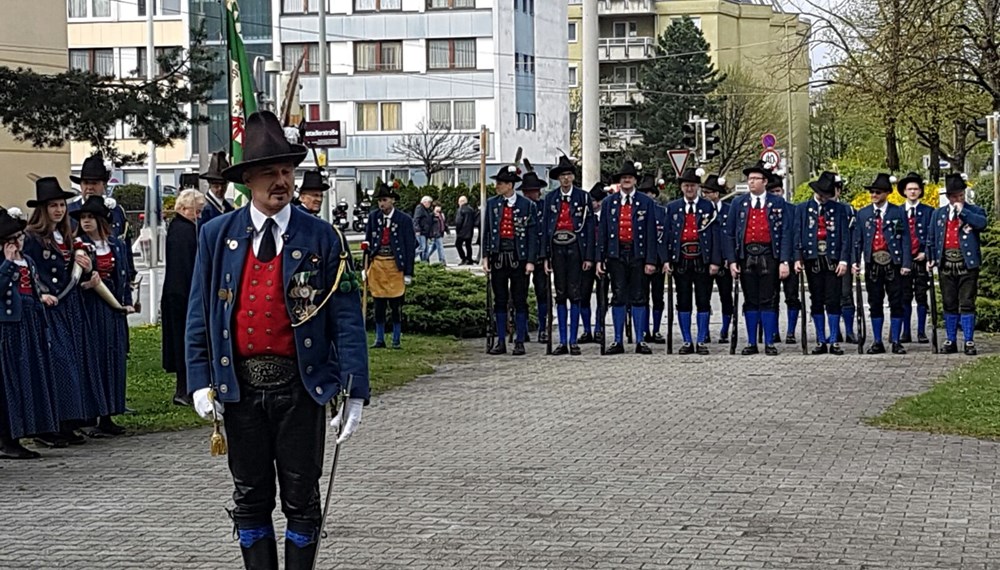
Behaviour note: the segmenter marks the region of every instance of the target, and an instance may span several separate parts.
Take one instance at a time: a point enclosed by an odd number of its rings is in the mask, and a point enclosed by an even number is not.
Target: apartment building
[[[808,149],[809,99],[806,84],[810,76],[810,64],[807,50],[803,50],[790,62],[787,54],[809,33],[809,24],[796,14],[782,12],[771,0],[598,0],[599,24],[599,52],[601,105],[613,108],[611,124],[607,125],[607,138],[602,143],[602,150],[611,150],[642,141],[636,131],[637,117],[635,102],[641,98],[637,86],[640,67],[643,61],[654,55],[657,39],[674,20],[687,16],[700,28],[710,46],[710,55],[718,70],[737,65],[756,74],[782,93],[774,96],[783,115],[774,119],[774,134],[778,135],[779,147],[788,149],[789,98],[791,106],[793,173],[806,173],[808,168]],[[577,87],[580,79],[582,52],[582,0],[568,0],[569,6],[567,38],[569,47],[568,77],[571,87]],[[788,85],[792,87],[790,98],[787,94]]]
[[[67,69],[66,7],[60,2],[40,2],[29,0],[9,0],[4,3],[8,16],[0,19],[0,65],[15,68],[19,67],[28,68],[40,73],[59,73]],[[35,195],[33,182],[27,178],[28,173],[57,176],[65,188],[69,188],[70,160],[69,146],[52,149],[37,149],[26,143],[19,143],[4,129],[0,126],[0,176],[5,182],[0,204],[5,207],[17,206],[23,208],[26,201]]]
[[[328,0],[327,28],[329,120],[340,120],[346,145],[329,151],[328,166],[335,169],[337,181],[356,180],[363,189],[372,188],[377,179],[399,178],[427,182],[419,165],[391,151],[393,143],[405,135],[419,132],[419,125],[448,127],[455,136],[477,137],[482,124],[490,130],[488,162],[490,173],[500,164],[512,161],[518,147],[538,166],[553,164],[559,149],[569,149],[569,113],[565,25],[568,6],[563,2],[536,0]],[[275,0],[273,19],[276,23],[273,57],[288,71],[305,54],[299,100],[304,106],[306,120],[319,120],[318,0]],[[479,159],[433,176],[432,184],[478,183]]]

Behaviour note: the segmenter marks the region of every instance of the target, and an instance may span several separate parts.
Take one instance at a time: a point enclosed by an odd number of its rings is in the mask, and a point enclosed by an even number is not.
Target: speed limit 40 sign
[[[780,162],[780,154],[775,150],[770,148],[763,151],[760,157],[760,159],[765,166],[772,171],[776,169]]]

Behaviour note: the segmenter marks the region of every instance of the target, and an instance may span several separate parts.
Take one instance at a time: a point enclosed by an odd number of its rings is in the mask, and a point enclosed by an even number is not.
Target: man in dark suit
[[[472,249],[472,240],[477,220],[476,212],[468,203],[467,196],[460,196],[458,200],[458,208],[454,219],[456,238],[456,249],[460,257],[459,265],[470,265],[474,264]]]

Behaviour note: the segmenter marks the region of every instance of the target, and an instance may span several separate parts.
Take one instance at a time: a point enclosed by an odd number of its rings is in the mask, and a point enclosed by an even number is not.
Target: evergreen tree
[[[672,172],[667,151],[681,146],[683,136],[682,127],[693,113],[703,116],[710,115],[711,107],[708,95],[714,91],[722,79],[708,56],[709,46],[702,33],[688,16],[673,22],[658,39],[655,56],[641,66],[638,86],[644,99],[636,108],[639,119],[637,131],[643,136],[643,144],[634,149],[635,157],[642,160],[646,169],[662,168],[663,172]]]

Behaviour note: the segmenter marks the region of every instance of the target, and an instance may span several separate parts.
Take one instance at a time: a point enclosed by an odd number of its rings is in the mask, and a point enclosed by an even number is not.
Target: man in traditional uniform
[[[853,246],[855,251],[853,270],[855,274],[860,272],[862,259],[865,265],[865,278],[872,328],[873,342],[866,352],[870,354],[884,354],[886,349],[882,341],[884,319],[884,301],[887,296],[890,307],[890,337],[893,354],[905,354],[906,350],[900,342],[903,316],[902,297],[902,278],[909,274],[912,266],[911,243],[908,224],[902,207],[887,202],[888,195],[894,190],[895,177],[880,172],[872,184],[864,187],[870,191],[872,204],[860,210],[857,215]]]
[[[927,268],[932,277],[933,267],[938,268],[947,340],[940,352],[947,354],[957,353],[957,330],[960,322],[964,339],[964,354],[969,355],[977,354],[974,338],[976,314],[976,299],[981,261],[979,233],[987,227],[986,211],[975,205],[964,202],[967,185],[964,174],[948,174],[945,180],[945,191],[949,204],[935,210],[931,222],[926,251],[928,255]]]
[[[711,311],[712,280],[719,270],[722,260],[719,225],[715,223],[718,214],[713,203],[699,197],[699,188],[702,183],[702,171],[688,168],[678,178],[683,196],[671,202],[666,207],[667,222],[664,272],[672,274],[676,284],[676,307],[683,343],[678,352],[683,355],[697,352],[703,356],[709,353],[706,342],[708,337]],[[697,310],[697,347],[692,340],[692,292]],[[718,177],[712,174],[709,181],[714,186],[718,185]]]
[[[590,197],[581,189],[575,186],[575,165],[564,155],[559,158],[558,164],[549,171],[549,178],[559,181],[559,189],[546,195],[541,206],[542,236],[540,247],[540,256],[544,261],[546,272],[553,276],[558,327],[559,343],[553,351],[553,355],[582,354],[577,342],[582,294],[583,273],[591,269],[593,264],[593,252],[590,243],[594,235],[594,221],[591,211]],[[569,322],[567,326],[567,300],[569,304]]]
[[[905,343],[912,343],[912,331],[911,326],[913,302],[917,304],[917,343],[925,344],[929,342],[926,332],[926,323],[928,311],[928,295],[930,284],[930,276],[927,270],[927,261],[926,246],[934,208],[921,202],[924,194],[924,182],[922,177],[913,171],[897,182],[897,191],[907,199],[904,205],[910,234],[911,255],[913,260],[912,272],[908,275],[902,278],[903,327],[900,342]]]
[[[854,284],[854,277],[850,271],[841,278],[841,304],[842,320],[844,324],[844,336],[839,330],[835,332],[838,343],[842,341],[852,344],[858,344],[858,339],[854,332],[856,314]],[[834,179],[835,197],[835,202],[843,211],[847,225],[847,229],[844,236],[852,244],[849,248],[847,261],[851,266],[855,261],[854,257],[855,253],[853,245],[856,226],[856,211],[850,203],[841,201],[844,187],[844,181],[840,175],[836,174]]]
[[[610,276],[613,298],[611,303],[615,337],[606,354],[624,354],[624,348],[622,343],[626,316],[626,305],[631,307],[637,354],[652,354],[651,348],[641,339],[648,326],[649,277],[657,270],[658,253],[656,239],[655,204],[650,198],[636,191],[636,185],[641,165],[626,160],[614,180],[621,185],[619,192],[604,200],[599,225],[596,261],[600,261],[597,268],[598,276]]]
[[[323,178],[322,173],[318,170],[307,170],[303,176],[303,181],[299,189],[299,203],[301,208],[308,213],[318,217],[321,213],[324,193],[331,187]]]
[[[799,275],[793,271],[781,283],[780,290],[775,293],[774,304],[775,313],[780,313],[780,297],[783,292],[786,308],[786,330],[785,343],[791,345],[796,344],[796,330],[803,301],[800,297],[800,290]],[[786,222],[794,224],[792,228],[797,227],[797,220],[798,208],[784,199],[783,177],[776,172],[771,172],[766,185],[766,191],[780,200],[792,217]],[[776,344],[781,342],[780,334],[776,334],[772,342]],[[796,240],[793,235],[793,247]]]
[[[111,235],[123,241],[129,254],[128,259],[128,281],[133,281],[137,274],[131,254],[132,250],[132,241],[130,235],[130,226],[124,208],[113,198],[107,196],[107,184],[110,178],[110,172],[105,165],[102,153],[97,153],[84,160],[79,176],[70,175],[71,182],[79,184],[80,188],[80,199],[68,204],[68,214],[79,210],[88,197],[94,195],[103,197],[106,205],[111,211]]]
[[[760,161],[743,170],[751,192],[734,199],[726,225],[725,258],[730,262],[730,271],[734,279],[740,279],[744,300],[743,310],[748,344],[742,351],[743,355],[758,354],[757,337],[758,325],[762,323],[765,342],[765,355],[778,355],[773,339],[778,332],[778,321],[774,303],[780,281],[788,277],[793,247],[793,217],[790,206],[766,192],[766,184],[771,172]]]
[[[638,185],[638,191],[649,197],[654,202],[655,222],[655,234],[658,254],[656,264],[657,269],[650,278],[650,293],[652,309],[652,331],[647,330],[644,334],[645,343],[665,344],[666,340],[660,332],[665,305],[665,289],[667,274],[662,269],[669,259],[664,255],[667,250],[667,209],[657,201],[660,192],[658,180],[654,176],[645,175]]]
[[[218,151],[211,156],[209,167],[207,171],[200,174],[199,178],[208,181],[209,190],[206,194],[206,205],[199,219],[201,225],[218,216],[235,210],[234,203],[225,196],[229,184],[222,175],[223,171],[230,166],[224,151]]]
[[[392,348],[401,349],[401,314],[406,286],[412,282],[415,261],[416,239],[412,218],[403,212],[393,208],[399,196],[393,187],[381,183],[374,197],[379,207],[368,215],[365,240],[368,244],[368,265],[365,276],[374,301],[374,312],[376,339],[372,348],[386,348],[385,329],[387,307],[391,310],[393,327],[392,334]]]
[[[579,338],[579,344],[603,341],[604,331],[604,321],[606,317],[607,307],[599,303],[596,317],[593,322],[593,330],[591,319],[592,315],[591,306],[591,301],[596,285],[599,298],[608,299],[609,283],[607,278],[597,279],[596,272],[596,263],[588,269],[583,272],[581,287],[581,295],[582,303],[581,310],[584,332]],[[594,221],[591,225],[592,231],[588,244],[590,251],[588,255],[591,259],[596,259],[596,245],[597,241],[602,202],[608,195],[605,189],[604,183],[599,181],[590,189],[589,196]]]
[[[529,275],[533,272],[538,253],[537,211],[534,202],[514,192],[514,184],[521,181],[518,167],[514,165],[503,166],[494,177],[496,196],[489,199],[486,205],[486,226],[483,235],[483,269],[489,273],[493,293],[497,343],[489,350],[490,355],[506,354],[506,334],[508,302],[512,302],[515,313],[515,345],[512,355],[525,355],[524,344],[528,328],[528,304],[527,300]]]
[[[340,414],[345,418],[337,443],[342,443],[356,431],[369,395],[368,351],[357,280],[346,241],[331,225],[291,206],[295,167],[307,156],[305,147],[287,142],[280,124],[271,112],[251,114],[246,120],[243,161],[223,171],[227,181],[245,184],[252,194],[249,206],[210,222],[201,229],[187,321],[188,386],[197,412],[205,419],[224,418],[229,444],[228,464],[235,484],[233,518],[247,569],[278,569],[277,549],[272,514],[275,503],[275,480],[280,481],[280,498],[287,521],[285,536],[285,569],[312,569],[322,517],[319,484],[323,462],[327,403],[349,387],[349,395],[331,425],[340,425]]]
[[[831,354],[840,355],[844,353],[837,339],[842,314],[841,297],[843,277],[849,273],[850,247],[850,234],[846,213],[835,200],[835,174],[824,170],[818,180],[808,183],[814,194],[813,198],[799,205],[796,223],[795,252],[795,274],[805,273],[811,298],[810,312],[816,331],[816,346],[811,354]]]
[[[546,272],[541,270],[532,273],[531,278],[536,300],[536,314],[538,326],[538,342],[544,344],[548,342],[548,319],[552,317],[549,309],[551,294],[549,276]],[[537,238],[539,246],[538,254],[541,254],[541,243],[544,238],[543,210],[544,206],[541,196],[541,190],[547,187],[546,183],[537,177],[534,172],[526,172],[518,189],[527,198],[534,204],[538,217],[536,224]],[[526,336],[526,340],[530,341],[530,336]]]
[[[720,197],[727,192],[725,177],[710,175],[701,186],[702,197],[709,201],[716,211],[716,224],[719,230],[719,241],[717,246],[724,257],[726,249],[723,245],[727,220],[730,209],[730,204],[722,201]],[[724,258],[722,268],[712,279],[718,289],[721,307],[722,316],[719,344],[729,344],[729,328],[731,323],[734,308],[733,303],[733,278],[728,268],[730,263]],[[710,335],[706,340],[710,343]]]

